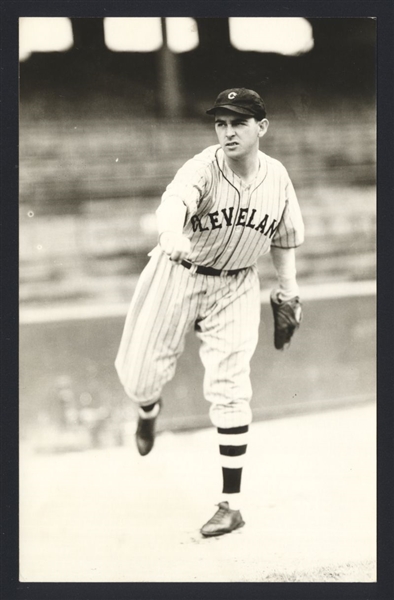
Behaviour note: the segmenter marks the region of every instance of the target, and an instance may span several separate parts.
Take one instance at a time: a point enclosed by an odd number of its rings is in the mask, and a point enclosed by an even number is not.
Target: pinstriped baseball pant
[[[160,398],[164,385],[174,376],[177,360],[184,348],[185,335],[193,326],[201,342],[200,355],[205,370],[204,383],[204,397],[211,403],[210,417],[214,426],[227,428],[250,424],[252,417],[250,403],[252,392],[250,378],[250,361],[257,345],[260,316],[260,297],[257,267],[251,267],[235,275],[225,276],[208,276],[192,273],[181,265],[171,262],[160,248],[156,248],[140,277],[128,312],[120,345],[115,364],[120,380],[128,396],[139,405],[147,405]]]

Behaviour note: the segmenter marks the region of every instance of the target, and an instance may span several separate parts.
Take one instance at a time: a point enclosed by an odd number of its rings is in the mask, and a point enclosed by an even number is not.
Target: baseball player
[[[140,455],[148,455],[154,444],[155,422],[162,406],[162,388],[174,376],[177,360],[184,348],[185,334],[193,327],[201,342],[200,355],[204,368],[204,397],[210,404],[210,418],[217,431],[222,470],[222,494],[216,513],[200,530],[205,537],[228,533],[244,525],[241,513],[241,479],[252,416],[251,407],[250,361],[257,345],[260,314],[259,278],[256,263],[260,255],[270,252],[279,283],[271,295],[275,332],[275,347],[282,348],[288,345],[301,320],[302,311],[296,279],[295,250],[304,240],[304,226],[297,198],[287,171],[282,164],[259,150],[259,140],[266,134],[269,125],[263,100],[254,90],[235,88],[221,92],[207,114],[214,116],[218,144],[208,147],[185,163],[165,190],[157,211],[158,244],[150,254],[150,260],[140,277],[127,316],[115,366],[127,394],[138,406],[137,445]]]

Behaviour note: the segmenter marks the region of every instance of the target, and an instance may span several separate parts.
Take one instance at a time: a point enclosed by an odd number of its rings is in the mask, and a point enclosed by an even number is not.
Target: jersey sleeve
[[[284,190],[285,204],[280,221],[272,240],[272,246],[282,248],[295,248],[301,245],[304,241],[304,224],[299,204],[294,187],[286,171],[285,172],[285,185]]]
[[[200,161],[193,157],[185,163],[177,172],[174,178],[166,188],[161,200],[163,202],[172,197],[176,197],[182,200],[187,208],[187,214],[189,218],[196,213],[199,206],[202,200],[206,195],[210,186],[211,180],[211,175],[209,165],[204,162]]]

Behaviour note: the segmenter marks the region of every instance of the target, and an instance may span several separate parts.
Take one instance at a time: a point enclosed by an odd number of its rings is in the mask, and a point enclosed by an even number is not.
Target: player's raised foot
[[[154,405],[151,411],[143,411],[143,409],[139,409],[139,415],[136,433],[136,442],[138,451],[141,456],[147,455],[153,449],[155,438],[155,429],[157,417],[160,411],[162,402],[159,399]]]
[[[239,510],[231,510],[228,502],[224,501],[218,504],[218,510],[213,516],[201,529],[201,534],[205,537],[210,537],[217,536],[232,532],[232,531],[241,527],[245,524]]]

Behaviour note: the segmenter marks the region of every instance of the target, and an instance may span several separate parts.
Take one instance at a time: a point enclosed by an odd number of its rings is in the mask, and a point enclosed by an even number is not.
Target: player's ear
[[[268,119],[262,119],[262,120],[258,122],[259,130],[258,135],[259,137],[263,137],[267,131],[269,126],[269,122]]]

